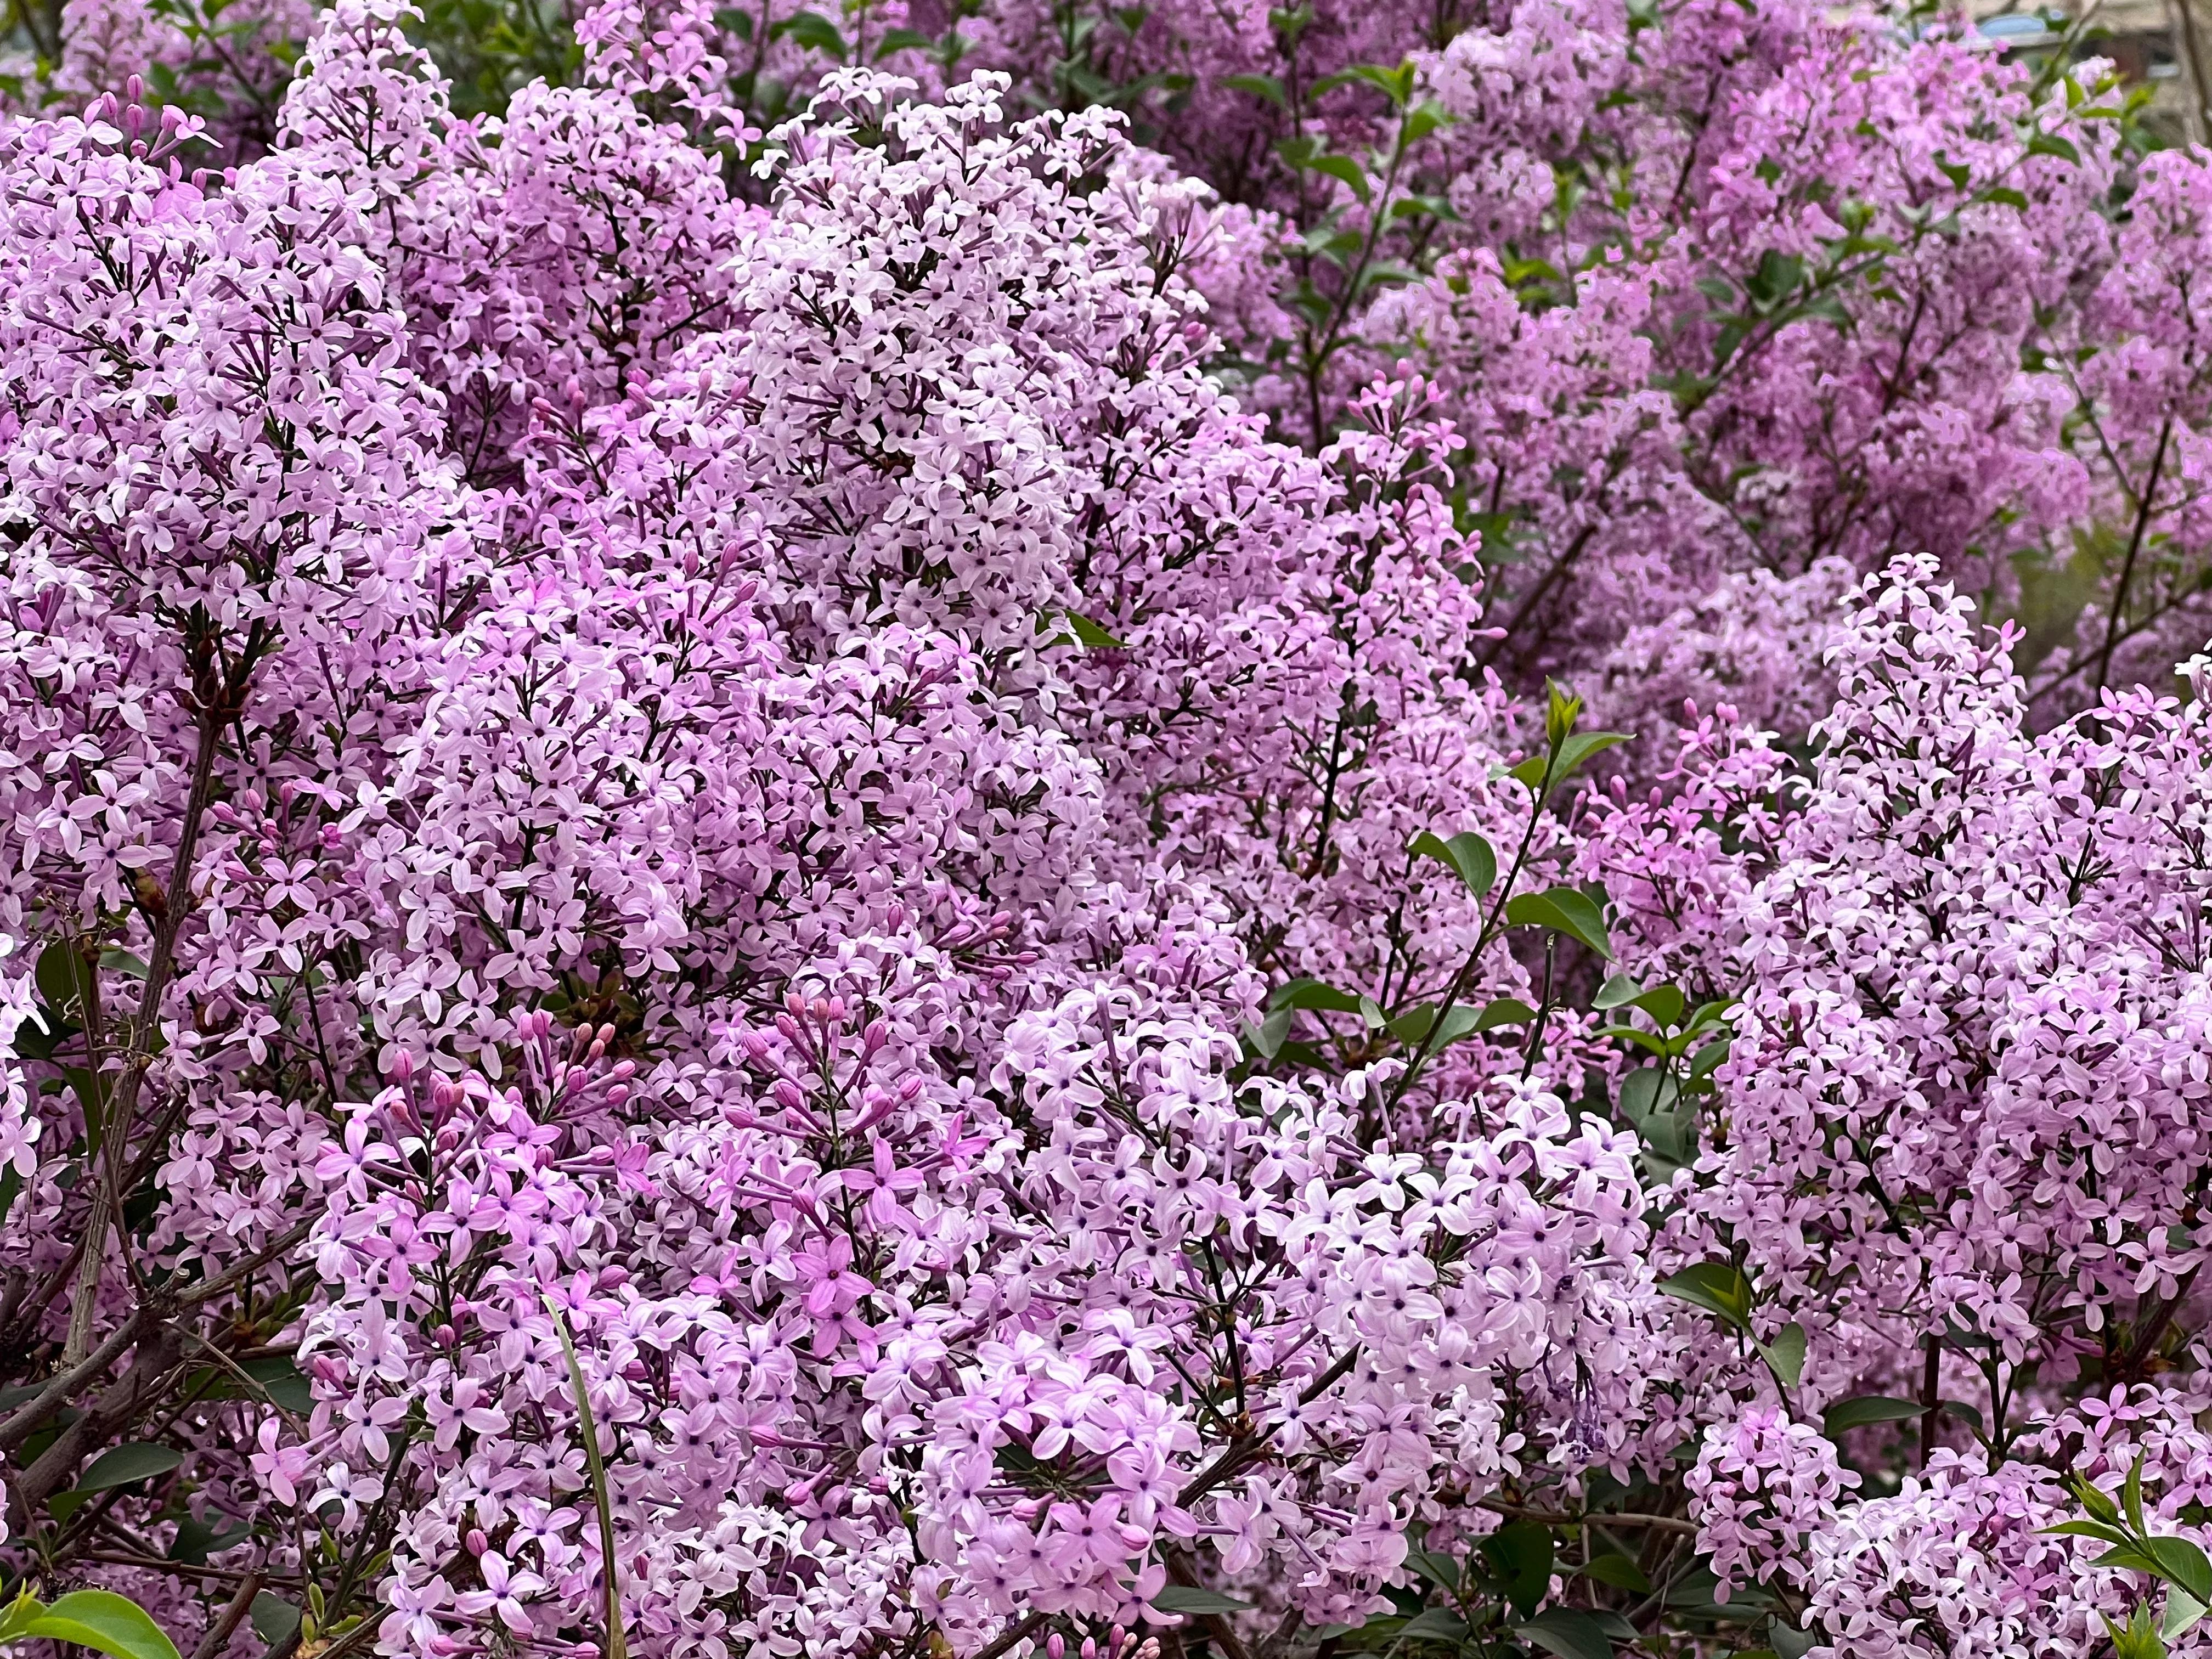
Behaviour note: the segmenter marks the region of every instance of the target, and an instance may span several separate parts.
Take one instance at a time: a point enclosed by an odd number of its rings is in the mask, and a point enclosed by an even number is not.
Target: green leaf
[[[1880,1423],[1906,1420],[1923,1415],[1926,1407],[1919,1402],[1894,1396],[1866,1395],[1850,1398],[1829,1407],[1823,1415],[1823,1431],[1834,1437],[1854,1429]]]
[[[2160,1627],[2162,1640],[2172,1641],[2192,1628],[2206,1613],[2206,1606],[2177,1587],[2169,1590]]]
[[[1042,636],[1066,636],[1085,648],[1127,649],[1127,644],[1094,620],[1072,610],[1064,608],[1042,613],[1039,619],[1036,631]]]
[[[1547,750],[1556,753],[1572,734],[1583,707],[1583,699],[1548,678],[1546,684],[1547,708],[1546,732]]]
[[[541,1292],[541,1298],[554,1325],[567,1364],[602,1547],[602,1585],[605,1638],[602,1650],[605,1659],[628,1659],[626,1632],[622,1617],[617,1568],[618,1560],[609,1485],[601,1453],[598,1430],[579,1356],[564,1314],[549,1292]]]
[[[211,1556],[239,1545],[252,1535],[249,1525],[219,1532],[207,1522],[188,1516],[180,1522],[167,1552],[168,1559],[191,1565],[204,1565]]]
[[[1727,1058],[1733,1047],[1733,1038],[1723,1036],[1703,1046],[1692,1058],[1686,1073],[1686,1080],[1695,1082],[1706,1077]]]
[[[1504,917],[1510,925],[1540,927],[1577,940],[1610,961],[1613,953],[1599,907],[1578,889],[1560,884],[1539,894],[1518,896],[1509,901]]]
[[[1270,1011],[1302,1010],[1328,1012],[1357,1012],[1359,1009],[1359,999],[1309,976],[1292,980],[1279,988],[1270,999]]]
[[[2091,1537],[2116,1546],[2127,1547],[2130,1541],[2125,1533],[2105,1522],[2094,1520],[2077,1520],[2057,1524],[2039,1529],[2039,1534]]]
[[[1661,984],[1627,1000],[1619,1006],[1639,1009],[1650,1014],[1656,1024],[1663,1029],[1671,1029],[1681,1024],[1687,1001],[1686,996],[1680,988],[1671,984]]]
[[[1445,840],[1426,831],[1416,838],[1408,850],[1413,856],[1432,858],[1455,872],[1469,890],[1478,898],[1488,896],[1497,878],[1497,858],[1492,845],[1480,835],[1469,831],[1458,833]]]
[[[1316,156],[1309,164],[1310,169],[1339,179],[1351,188],[1362,204],[1367,204],[1371,198],[1371,188],[1364,171],[1354,158],[1340,153],[1328,153]]]
[[[1634,1559],[1624,1554],[1608,1553],[1594,1556],[1591,1560],[1577,1569],[1578,1572],[1609,1587],[1638,1594],[1648,1592],[1651,1587],[1648,1577]]]
[[[1804,269],[1802,258],[1771,251],[1762,255],[1758,267],[1744,285],[1748,294],[1761,308],[1771,309],[1796,291],[1802,282]]]
[[[2079,164],[2081,158],[2079,150],[2070,141],[2056,134],[2039,131],[2030,140],[2027,147],[2028,155],[2056,156]]]
[[[1449,113],[1435,100],[1425,100],[1406,113],[1400,137],[1400,143],[1402,147],[1409,149],[1450,122]]]
[[[3,1608],[0,1608],[0,1643],[10,1643],[19,1638],[24,1627],[44,1610],[42,1605],[26,1589]]]
[[[128,1485],[171,1472],[183,1462],[183,1455],[171,1447],[148,1443],[132,1443],[117,1446],[100,1455],[84,1472],[75,1489],[78,1493],[88,1493]]]
[[[1777,1620],[1770,1628],[1770,1639],[1778,1659],[1802,1659],[1816,1644],[1815,1638],[1811,1633]]]
[[[1170,1584],[1165,1587],[1152,1599],[1151,1605],[1163,1613],[1194,1615],[1220,1614],[1248,1610],[1251,1604],[1210,1589]]]
[[[1515,1633],[1549,1651],[1559,1659],[1613,1659],[1613,1644],[1602,1626],[1588,1613],[1578,1609],[1555,1607],[1513,1626]]]
[[[2139,1603],[2132,1609],[2125,1627],[2115,1626],[2108,1617],[2100,1614],[2112,1643],[2116,1659],[2166,1659],[2167,1650],[2146,1603]]]
[[[899,52],[910,50],[930,51],[937,46],[937,41],[921,31],[908,27],[896,27],[887,31],[878,44],[875,56],[878,62]]]
[[[73,940],[61,939],[48,945],[40,954],[34,974],[38,993],[46,1006],[64,1018],[81,1024],[83,1021],[85,1000],[95,991],[93,969]]]
[[[1258,1026],[1246,1025],[1244,1034],[1248,1046],[1264,1059],[1273,1060],[1280,1052],[1287,1038],[1292,1018],[1292,1011],[1285,1009],[1270,1012]]]
[[[2148,1532],[2142,1502],[2142,1457],[2139,1455],[2135,1461],[2124,1483],[2122,1499],[2123,1510],[2136,1532],[2140,1535]]]
[[[1747,1330],[1753,1303],[1752,1286],[1741,1271],[1730,1262],[1710,1260],[1693,1266],[1661,1283],[1661,1292],[1715,1314],[1739,1330]]]
[[[2086,1477],[2077,1478],[2074,1485],[2076,1497],[2093,1517],[2116,1525],[2120,1520],[2119,1510],[2111,1498]]]
[[[249,1611],[256,1635],[272,1646],[289,1639],[301,1625],[301,1616],[300,1608],[264,1589],[256,1595]]]
[[[1604,731],[1576,733],[1567,738],[1560,746],[1553,771],[1552,784],[1555,789],[1593,756],[1612,747],[1632,740],[1634,734]]]
[[[1548,754],[1530,755],[1507,769],[1505,775],[1521,782],[1534,793],[1542,788],[1547,771],[1550,763]]]
[[[1628,1004],[1644,994],[1642,985],[1632,975],[1625,972],[1613,974],[1605,981],[1592,999],[1593,1008],[1607,1011]]]
[[[1413,1549],[1408,1552],[1407,1565],[1414,1571],[1450,1594],[1457,1594],[1460,1579],[1460,1565],[1456,1559],[1449,1555],[1420,1549]]]
[[[1598,1040],[1624,1040],[1663,1060],[1668,1056],[1670,1048],[1663,1038],[1635,1026],[1624,1024],[1601,1028],[1592,1034]]]
[[[2147,1540],[2148,1552],[2156,1562],[2159,1575],[2201,1604],[2212,1604],[2212,1565],[2203,1549],[2191,1540],[2178,1537],[2159,1537]]]
[[[1239,73],[1221,76],[1219,84],[1230,89],[1243,91],[1262,98],[1281,107],[1287,108],[1287,99],[1282,84],[1276,77],[1261,74]]]
[[[1411,1641],[1428,1640],[1457,1645],[1467,1634],[1467,1621],[1446,1608],[1428,1608],[1407,1621],[1397,1632],[1397,1639]]]
[[[313,1410],[312,1389],[290,1353],[277,1353],[246,1360],[240,1366],[260,1388],[266,1398],[284,1410],[303,1416]]]
[[[2092,1565],[2098,1567],[2140,1572],[2155,1577],[2163,1577],[2161,1567],[2154,1558],[2130,1544],[2116,1547],[2094,1560]]]
[[[1800,1379],[1806,1354],[1807,1337],[1802,1326],[1794,1322],[1783,1327],[1771,1342],[1759,1344],[1759,1352],[1776,1376],[1784,1388],[1796,1388]]]
[[[64,1595],[32,1618],[18,1632],[19,1638],[48,1640],[88,1647],[116,1659],[178,1659],[178,1649],[141,1607],[125,1596],[106,1590],[82,1589]]]
[[[1504,1584],[1510,1600],[1524,1617],[1534,1611],[1548,1589],[1553,1569],[1554,1542],[1548,1527],[1530,1519],[1513,1520],[1480,1540],[1481,1552]]]
[[[1939,1401],[1938,1410],[1960,1419],[1978,1433],[1984,1430],[1984,1419],[1978,1408],[1966,1402],[1948,1399]]]
[[[1424,1003],[1387,1021],[1387,1028],[1403,1043],[1417,1045],[1428,1039],[1437,1015],[1434,1004]],[[1466,1005],[1455,1005],[1444,1017],[1442,1030],[1437,1033],[1431,1048],[1441,1048],[1483,1028],[1477,1011]]]
[[[1352,66],[1346,73],[1349,78],[1363,82],[1383,92],[1395,107],[1403,107],[1411,97],[1414,82],[1414,67],[1409,61],[1393,68],[1370,64]]]
[[[105,1074],[87,1067],[64,1065],[58,1068],[77,1097],[84,1118],[88,1156],[96,1158],[103,1143],[107,1114],[107,1094]]]
[[[1646,1120],[1673,1103],[1680,1092],[1662,1066],[1641,1067],[1623,1079],[1618,1100],[1622,1114],[1632,1127],[1641,1128]]]
[[[1505,997],[1493,1000],[1484,1008],[1472,1029],[1477,1033],[1503,1027],[1529,1024],[1537,1018],[1537,1011],[1519,999]]]
[[[2002,186],[1992,188],[1984,192],[1984,199],[1993,204],[2009,206],[2024,210],[2029,206],[2029,200],[2024,193],[2014,188]]]
[[[772,26],[771,38],[787,38],[799,46],[820,51],[842,60],[850,51],[840,30],[830,19],[811,10],[800,12]]]

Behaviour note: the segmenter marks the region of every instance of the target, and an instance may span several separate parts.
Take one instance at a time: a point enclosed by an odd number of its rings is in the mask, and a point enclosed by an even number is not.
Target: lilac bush
[[[1936,12],[1840,14],[1791,0],[1094,8],[1085,0],[593,6],[80,0],[21,11],[0,129],[0,1639],[67,1639],[66,1607],[150,1613],[99,1642],[120,1659],[820,1655],[885,1659],[1611,1659],[1619,1649],[1796,1659],[2161,1659],[2203,1650],[2212,1480],[2212,995],[2207,989],[2212,343],[2200,337],[2212,173],[2080,40],[2023,64]]]

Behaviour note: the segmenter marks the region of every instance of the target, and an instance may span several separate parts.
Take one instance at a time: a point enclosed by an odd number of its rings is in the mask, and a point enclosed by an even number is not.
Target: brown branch
[[[195,678],[199,694],[197,713],[198,738],[191,781],[166,892],[144,878],[140,903],[154,923],[154,945],[129,1052],[125,1055],[106,1114],[101,1169],[83,1235],[62,1364],[71,1368],[88,1352],[108,1233],[124,1197],[121,1189],[140,1090],[159,1035],[162,1000],[174,968],[177,939],[190,907],[190,882],[201,825],[212,797],[215,764],[223,725],[234,708],[232,696],[213,695],[216,676],[204,666]]]
[[[225,1649],[234,1633],[248,1615],[262,1586],[262,1577],[257,1569],[244,1575],[240,1588],[216,1621],[211,1625],[192,1652],[191,1659],[216,1659]]]
[[[81,1387],[104,1372],[134,1340],[143,1319],[143,1309],[131,1314],[95,1351],[74,1367],[57,1376],[35,1397],[0,1424],[0,1453],[10,1450],[36,1431],[52,1413],[68,1401]]]

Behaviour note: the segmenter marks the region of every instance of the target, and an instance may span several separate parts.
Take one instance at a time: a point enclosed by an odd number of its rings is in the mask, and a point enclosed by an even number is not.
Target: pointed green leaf
[[[3,1608],[0,1608],[0,1643],[11,1643],[20,1638],[30,1622],[44,1611],[43,1606],[26,1589]]]
[[[2091,1516],[2098,1519],[2117,1525],[2121,1518],[2118,1506],[2109,1496],[2085,1476],[2076,1476],[2071,1484],[2075,1495]]]
[[[1801,1377],[1807,1349],[1807,1335],[1801,1325],[1792,1322],[1782,1328],[1771,1342],[1759,1345],[1759,1352],[1776,1376],[1784,1388],[1796,1388]]]
[[[1607,749],[1632,739],[1634,734],[1601,731],[1576,733],[1567,738],[1559,748],[1558,759],[1553,767],[1553,783],[1554,787],[1564,781],[1591,757]]]
[[[1306,977],[1291,981],[1277,989],[1270,998],[1270,1011],[1300,1010],[1329,1012],[1358,1012],[1361,999],[1334,988],[1316,979]]]
[[[93,1492],[127,1485],[168,1473],[183,1462],[183,1454],[167,1446],[145,1443],[132,1443],[113,1447],[96,1458],[82,1474],[75,1489],[80,1492]]]
[[[1450,1594],[1457,1594],[1460,1580],[1460,1565],[1456,1559],[1448,1554],[1419,1549],[1409,1550],[1406,1563],[1413,1571]]]
[[[1339,153],[1329,153],[1316,156],[1309,165],[1310,169],[1336,179],[1352,189],[1363,205],[1371,200],[1371,187],[1364,171],[1353,157]]]
[[[1591,1560],[1577,1569],[1580,1573],[1609,1587],[1637,1594],[1647,1593],[1651,1587],[1648,1577],[1634,1559],[1624,1554],[1608,1553],[1594,1556]]]
[[[1549,1651],[1559,1659],[1613,1659],[1613,1644],[1605,1631],[1589,1613],[1580,1609],[1553,1607],[1534,1618],[1513,1626],[1515,1633]]]
[[[19,1634],[30,1639],[43,1639],[88,1647],[115,1659],[178,1659],[178,1649],[142,1607],[125,1596],[106,1590],[82,1589],[63,1596],[30,1620]]]
[[[1644,994],[1644,988],[1632,975],[1623,972],[1608,976],[1592,998],[1592,1007],[1601,1011],[1607,1011],[1626,1005]]]
[[[2160,1633],[2163,1640],[2172,1641],[2192,1628],[2206,1614],[2206,1606],[2177,1587],[2169,1590],[2160,1626]]]
[[[1272,1060],[1277,1057],[1287,1038],[1294,1012],[1287,1009],[1279,1009],[1267,1015],[1259,1025],[1246,1025],[1244,1033],[1248,1047],[1265,1059]]]
[[[1199,1616],[1229,1613],[1249,1609],[1251,1604],[1211,1589],[1171,1584],[1165,1587],[1152,1598],[1151,1605],[1164,1613]]]
[[[1752,1306],[1752,1288],[1741,1272],[1730,1262],[1712,1260],[1694,1265],[1660,1284],[1662,1293],[1716,1314],[1739,1330],[1747,1330]]]
[[[299,1607],[269,1591],[264,1590],[257,1595],[250,1607],[250,1617],[256,1636],[272,1647],[290,1638],[301,1625],[301,1614]]]
[[[1533,1520],[1521,1519],[1510,1522],[1480,1540],[1480,1551],[1504,1587],[1509,1599],[1523,1616],[1533,1612],[1548,1589],[1553,1570],[1554,1546],[1550,1528]]]
[[[1497,861],[1494,850],[1484,836],[1473,832],[1460,832],[1445,840],[1426,831],[1415,839],[1409,850],[1413,856],[1431,858],[1452,869],[1478,899],[1488,896],[1497,878]]]
[[[1823,1415],[1823,1431],[1832,1437],[1857,1428],[1886,1422],[1907,1420],[1923,1415],[1926,1408],[1919,1402],[1893,1396],[1868,1395],[1847,1399],[1829,1407]]]
[[[1539,894],[1523,894],[1508,901],[1505,919],[1510,925],[1539,927],[1572,938],[1609,960],[1613,954],[1599,907],[1578,889],[1560,884]]]
[[[2126,1534],[2106,1523],[2093,1520],[2076,1520],[2057,1524],[2039,1529],[2039,1534],[2090,1537],[2117,1546],[2126,1547],[2130,1542]]]
[[[1087,649],[1100,648],[1127,649],[1127,644],[1097,622],[1073,610],[1062,608],[1041,615],[1036,631],[1049,640],[1054,637],[1068,639]]]
[[[1622,1024],[1601,1028],[1591,1034],[1598,1040],[1624,1040],[1663,1060],[1669,1055],[1669,1046],[1663,1038],[1635,1026]]]
[[[2212,1565],[2201,1547],[2191,1540],[2177,1537],[2159,1537],[2148,1540],[2148,1552],[2158,1565],[2156,1569],[2161,1577],[2202,1604],[2212,1604]]]
[[[1279,107],[1287,108],[1287,99],[1282,83],[1273,76],[1260,74],[1238,73],[1221,76],[1219,84],[1229,89],[1243,91],[1261,97]]]
[[[1537,1011],[1518,998],[1504,997],[1493,1000],[1483,1009],[1472,1029],[1477,1032],[1510,1026],[1528,1024],[1536,1018]]]
[[[1396,1633],[1399,1639],[1409,1641],[1431,1641],[1457,1645],[1467,1634],[1468,1626],[1463,1619],[1446,1608],[1428,1608],[1409,1620]]]

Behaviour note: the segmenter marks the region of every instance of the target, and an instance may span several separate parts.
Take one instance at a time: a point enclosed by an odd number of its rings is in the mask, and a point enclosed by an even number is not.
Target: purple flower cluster
[[[68,0],[65,45],[8,76],[0,171],[0,1588],[122,1589],[201,1658],[1147,1658],[1764,1650],[1788,1659],[2148,1659],[2203,1650],[2212,1498],[2211,662],[2212,158],[2160,143],[2145,100],[2095,62],[2012,63],[1958,21],[1839,15],[1797,0],[1437,0],[1096,9],[1075,0],[760,8],[607,0],[573,22],[572,76],[464,114],[433,23],[406,3]]]

